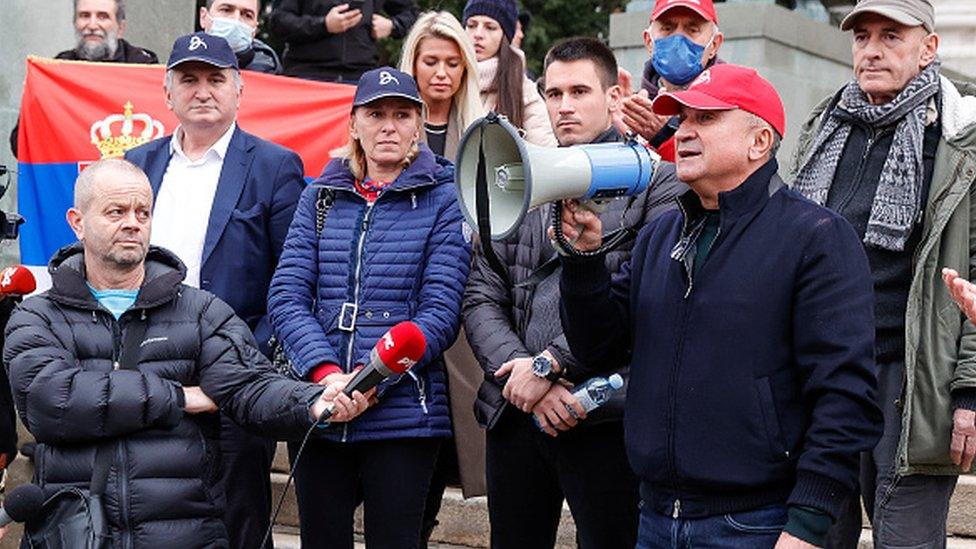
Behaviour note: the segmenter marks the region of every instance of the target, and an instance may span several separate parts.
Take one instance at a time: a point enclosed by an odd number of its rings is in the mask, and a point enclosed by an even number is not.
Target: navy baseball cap
[[[420,96],[415,79],[408,74],[388,66],[371,70],[362,75],[357,86],[353,102],[353,107],[359,107],[377,100],[390,97],[402,98],[416,103],[423,107],[423,101]]]
[[[237,57],[225,38],[201,32],[178,37],[174,43],[168,63],[166,68],[171,69],[185,62],[196,61],[206,63],[219,68],[230,68],[239,69]]]

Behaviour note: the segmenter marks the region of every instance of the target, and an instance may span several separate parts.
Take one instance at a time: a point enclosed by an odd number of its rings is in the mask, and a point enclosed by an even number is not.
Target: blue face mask
[[[249,49],[252,44],[254,30],[249,26],[241,22],[234,19],[222,17],[214,17],[212,26],[208,33],[212,35],[219,36],[225,39],[235,53],[240,53]]]
[[[700,46],[682,34],[674,34],[654,41],[652,64],[658,75],[668,82],[680,86],[692,81],[703,71],[702,58],[706,46]]]

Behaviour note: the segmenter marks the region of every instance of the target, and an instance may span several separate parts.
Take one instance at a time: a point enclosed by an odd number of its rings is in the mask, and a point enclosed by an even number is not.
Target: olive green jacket
[[[949,267],[976,280],[976,198],[976,97],[963,96],[947,78],[941,77],[942,134],[937,151],[930,191],[924,217],[923,236],[916,252],[906,314],[905,387],[902,400],[902,432],[896,461],[898,474],[960,474],[960,468],[952,464],[949,454],[953,413],[950,391],[965,387],[976,387],[976,327],[963,316],[941,281],[941,268]],[[800,167],[806,163],[810,147],[831,99],[827,98],[815,108],[803,126],[790,168],[789,181],[793,181]]]

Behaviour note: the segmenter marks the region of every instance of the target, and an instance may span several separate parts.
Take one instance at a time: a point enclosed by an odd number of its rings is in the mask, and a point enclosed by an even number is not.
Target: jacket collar
[[[441,157],[437,157],[425,143],[419,143],[419,154],[401,173],[396,179],[387,186],[385,190],[400,191],[422,187],[433,186],[453,181],[453,168],[449,161]],[[312,184],[343,191],[355,192],[355,180],[349,169],[347,159],[335,158],[330,161],[319,178]]]
[[[775,177],[778,169],[778,163],[776,159],[772,158],[745,179],[742,184],[731,190],[719,193],[719,211],[723,226],[742,216],[762,207],[769,198],[770,180]],[[699,219],[705,212],[700,199],[696,193],[690,190],[679,197],[679,204],[686,218],[686,226]]]
[[[620,142],[624,141],[624,136],[612,125],[607,129],[591,141],[591,144],[612,143]]]
[[[84,248],[80,241],[62,248],[54,255],[49,263],[48,269],[52,279],[52,286],[47,295],[56,302],[88,310],[100,310],[101,306],[92,294],[86,282],[84,255]],[[145,277],[132,309],[147,309],[155,307],[172,300],[178,293],[187,270],[182,262],[170,251],[151,245],[145,261]]]

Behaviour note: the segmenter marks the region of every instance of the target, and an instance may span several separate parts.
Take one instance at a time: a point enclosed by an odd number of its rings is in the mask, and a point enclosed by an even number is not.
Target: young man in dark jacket
[[[273,372],[246,326],[229,307],[210,293],[181,284],[186,271],[179,259],[163,248],[149,247],[153,193],[144,172],[125,160],[111,159],[92,164],[79,177],[75,191],[75,207],[68,211],[68,221],[81,242],[60,250],[51,261],[52,289],[26,301],[13,315],[7,327],[3,361],[8,365],[17,409],[25,425],[37,440],[35,479],[48,496],[67,485],[86,487],[91,479],[95,448],[106,441],[117,445],[104,501],[113,546],[153,549],[228,547],[215,451],[219,408],[242,425],[272,437],[299,437],[330,402],[337,407],[331,421],[347,421],[365,409],[367,402],[356,392],[353,400],[314,384],[289,380]],[[118,362],[127,333],[139,323],[146,323],[134,368]]]
[[[286,75],[315,80],[356,84],[363,73],[376,67],[378,57],[376,41],[389,37],[403,38],[417,19],[417,9],[413,0],[367,0],[360,2],[345,0],[280,0],[271,17],[272,30],[288,43],[282,59]]]
[[[682,116],[677,135],[677,176],[693,189],[680,198],[681,211],[667,213],[641,231],[630,261],[613,283],[602,259],[574,258],[562,262],[563,323],[570,346],[580,361],[595,368],[628,361],[632,367],[625,422],[626,445],[632,467],[641,479],[642,511],[638,547],[703,546],[718,543],[725,547],[808,547],[822,545],[824,536],[856,485],[858,453],[875,445],[881,432],[873,354],[873,299],[867,260],[853,229],[843,218],[800,197],[781,183],[774,154],[785,127],[784,109],[776,90],[751,68],[720,64],[703,72],[686,91],[662,93],[654,102],[656,113]],[[601,221],[573,204],[562,218],[565,235],[580,250],[596,250],[601,240]]]
[[[277,53],[267,44],[255,37],[259,25],[260,5],[259,0],[207,0],[206,5],[199,8],[199,23],[204,32],[225,38],[237,56],[239,69],[272,74],[281,74],[282,66]]]
[[[559,288],[558,259],[544,232],[553,213],[549,205],[529,213],[515,236],[492,246],[506,268],[509,284],[490,268],[483,255],[476,258],[462,307],[468,339],[486,375],[476,402],[476,417],[487,430],[487,481],[492,548],[553,547],[564,496],[573,512],[580,547],[633,547],[636,537],[638,510],[637,480],[627,465],[623,443],[623,393],[579,423],[566,406],[581,416],[582,409],[568,386],[591,378],[597,373],[575,359],[567,347],[558,316]],[[545,97],[554,130],[561,146],[622,141],[622,136],[611,126],[611,116],[620,101],[616,62],[611,51],[597,40],[575,37],[554,46],[546,56]],[[674,206],[674,199],[683,189],[674,176],[673,165],[662,165],[644,195],[614,200],[602,216],[611,230],[624,225],[636,229]],[[631,242],[610,253],[605,262],[612,271],[628,259]],[[626,377],[625,360],[607,363]],[[601,458],[598,468],[579,464]],[[546,434],[533,424],[533,415],[540,423]],[[547,379],[539,366],[552,371]]]

